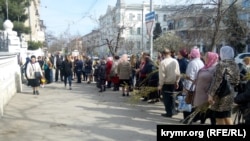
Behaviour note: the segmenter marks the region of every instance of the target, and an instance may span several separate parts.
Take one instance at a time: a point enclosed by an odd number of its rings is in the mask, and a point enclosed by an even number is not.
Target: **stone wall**
[[[18,64],[17,54],[6,53],[0,52],[0,111],[1,116],[3,116],[4,110],[4,108],[15,94],[22,91],[21,74],[20,67]]]

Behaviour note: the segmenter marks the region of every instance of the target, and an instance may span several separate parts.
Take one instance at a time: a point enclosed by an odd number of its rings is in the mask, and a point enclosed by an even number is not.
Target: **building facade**
[[[93,49],[100,54],[104,55],[109,55],[107,50],[108,48],[107,42],[113,45],[119,47],[117,54],[121,54],[125,53],[130,54],[140,53],[142,51],[149,51],[149,37],[147,34],[147,30],[145,22],[145,15],[150,12],[150,4],[145,2],[141,4],[126,4],[124,0],[117,0],[115,7],[108,6],[106,13],[99,18],[100,25],[99,29],[92,32],[84,36],[83,37],[83,46],[96,47]],[[217,8],[213,7],[197,5],[163,6],[165,5],[153,5],[153,11],[155,11],[155,23],[160,23],[163,32],[167,32],[170,31],[175,33],[182,38],[184,42],[192,46],[197,45],[203,49],[203,47],[211,43],[211,38],[215,30],[218,30],[220,34],[216,37],[217,39],[215,45],[219,44],[223,44],[228,36],[226,32],[225,32],[227,28],[221,19],[220,23],[217,29],[214,20],[217,15]],[[247,34],[249,31],[249,14],[250,4],[249,0],[240,0],[234,5],[236,5],[239,18],[248,28]],[[221,10],[228,8],[233,1],[226,1],[223,5]]]
[[[45,40],[45,30],[46,28],[43,22],[44,21],[40,19],[40,15],[39,11],[40,7],[40,0],[30,0],[30,5],[31,6],[27,7],[26,13],[27,11],[29,18],[26,22],[25,20],[25,26],[30,27],[31,33],[32,34],[26,35],[28,34],[23,35],[26,40],[28,41],[32,41],[39,42],[37,41],[44,42]]]

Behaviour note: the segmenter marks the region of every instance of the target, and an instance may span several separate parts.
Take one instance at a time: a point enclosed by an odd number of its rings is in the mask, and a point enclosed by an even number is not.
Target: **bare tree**
[[[187,0],[186,2],[190,5],[178,10],[175,15],[175,22],[178,23],[179,21],[184,19],[190,21],[188,29],[187,29],[180,31],[181,29],[178,30],[178,34],[181,36],[185,36],[184,37],[187,45],[197,45],[197,40],[198,42],[202,40],[207,47],[207,50],[215,50],[221,43],[227,39],[228,35],[226,31],[227,27],[223,21],[225,18],[227,13],[232,6],[236,5],[236,4],[238,0],[227,1],[219,0],[206,0],[199,3],[194,4],[194,0]],[[234,19],[237,20],[239,19]],[[185,33],[184,35],[182,34]]]
[[[131,54],[132,54],[136,51],[135,48],[135,43],[136,41],[132,39],[128,39],[126,40],[122,42],[121,41],[121,45],[122,49],[126,50],[126,53]]]
[[[123,33],[127,31],[131,28],[135,26],[135,22],[128,20],[128,17],[126,11],[122,12],[119,11],[119,8],[110,9],[112,8],[108,9],[108,10],[106,15],[100,18],[100,33],[102,41],[103,41],[106,43],[110,53],[113,56],[117,54],[119,49],[121,47],[120,43],[125,39],[122,36]],[[105,23],[105,19],[111,19],[110,22],[111,23]],[[109,17],[106,17],[107,16]]]
[[[116,53],[117,55],[117,52],[118,50],[121,37],[121,33],[124,29],[123,25],[122,27],[118,27],[117,29],[116,38],[112,38],[111,36],[111,38],[107,38],[105,39],[108,46],[110,52],[113,57]]]
[[[47,33],[46,35],[46,39],[48,43],[48,50],[50,53],[54,53],[58,51],[62,51],[66,54],[70,54],[74,49],[78,49],[76,48],[75,47],[74,40],[79,38],[79,35],[71,35],[69,31],[69,28],[67,29],[62,33],[60,35],[56,36],[51,33]]]

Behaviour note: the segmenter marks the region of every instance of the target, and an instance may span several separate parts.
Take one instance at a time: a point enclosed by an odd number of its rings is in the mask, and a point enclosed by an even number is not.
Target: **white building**
[[[95,49],[99,54],[106,55],[108,48],[107,41],[112,44],[112,46],[119,46],[118,53],[120,54],[125,53],[132,54],[138,53],[142,51],[149,51],[149,37],[147,34],[145,19],[145,15],[150,12],[150,6],[149,2],[140,4],[126,4],[124,0],[117,0],[115,7],[108,6],[106,13],[99,18],[100,25],[99,29],[92,32],[84,36],[83,37],[83,46],[92,47],[96,47]],[[160,23],[163,32],[171,30],[175,32],[184,39],[190,40],[190,38],[190,37],[194,37],[194,33],[196,34],[195,36],[196,40],[191,40],[193,44],[199,44],[202,46],[203,42],[206,42],[201,35],[207,31],[212,29],[207,26],[212,23],[209,18],[205,18],[201,15],[207,14],[210,15],[212,20],[216,14],[212,8],[206,8],[198,5],[176,6],[153,5],[153,11],[155,11],[155,24],[156,22]],[[244,18],[249,28],[249,11],[245,8],[244,14],[245,14]],[[236,4],[245,7],[249,6],[249,2],[244,4],[244,0],[242,0]],[[221,23],[220,30],[224,30],[225,26]],[[195,32],[199,30],[199,34]],[[119,38],[119,42],[117,42],[118,36]]]
[[[108,55],[109,51],[108,50],[107,40],[114,46],[119,46],[118,54],[126,53],[131,54],[139,53],[143,51],[148,51],[148,53],[150,49],[149,40],[149,36],[147,33],[147,29],[145,19],[146,14],[150,13],[150,2],[144,2],[141,4],[126,4],[124,0],[117,0],[115,7],[108,6],[106,13],[99,18],[100,25],[99,29],[92,32],[84,36],[83,37],[83,42],[84,46],[95,46],[99,54],[103,54]],[[169,15],[176,11],[179,7],[175,6],[169,6],[153,5],[153,11],[155,11],[155,23],[153,24],[152,31],[156,22],[159,22],[162,28],[163,32],[167,32],[171,20]],[[119,42],[117,42],[117,37],[119,37]]]
[[[28,7],[26,12],[28,13],[29,18],[25,23],[24,22],[25,26],[30,27],[31,33],[32,34],[27,35],[23,35],[26,40],[29,41],[36,41],[44,42],[45,40],[45,27],[43,21],[41,20],[40,19],[39,11],[40,7],[40,0],[30,0],[30,6]]]

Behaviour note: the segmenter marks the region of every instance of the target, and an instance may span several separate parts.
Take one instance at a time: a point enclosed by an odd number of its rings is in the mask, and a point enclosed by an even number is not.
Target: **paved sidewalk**
[[[4,116],[0,119],[0,141],[119,141],[126,141],[130,140],[137,141],[152,141],[156,140],[156,124],[180,124],[179,121],[182,117],[182,114],[177,115],[172,118],[164,118],[159,115],[164,112],[164,108],[161,102],[154,104],[148,104],[145,102],[140,102],[136,105],[129,102],[129,97],[121,97],[121,91],[115,93],[110,89],[103,93],[99,93],[94,84],[86,84],[86,82],[79,84],[73,82],[73,90],[67,90],[62,82],[54,82],[54,83],[46,85],[45,88],[40,88],[40,95],[32,95],[32,88],[25,85],[23,85],[23,92],[16,94],[5,108]]]

